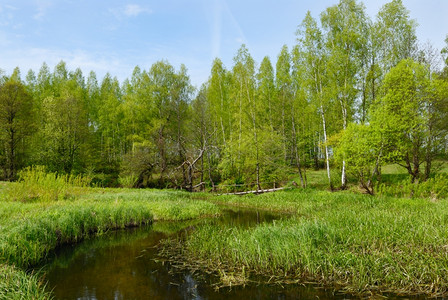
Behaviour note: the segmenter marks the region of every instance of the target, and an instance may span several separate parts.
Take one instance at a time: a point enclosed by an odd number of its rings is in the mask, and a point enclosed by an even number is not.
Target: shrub
[[[90,183],[90,177],[79,175],[67,174],[47,173],[43,166],[27,167],[19,173],[19,178],[18,182],[12,184],[7,187],[6,196],[8,200],[19,201],[25,201],[25,202],[34,200],[49,201],[61,200],[66,199],[78,193],[81,187],[82,188],[88,187]]]

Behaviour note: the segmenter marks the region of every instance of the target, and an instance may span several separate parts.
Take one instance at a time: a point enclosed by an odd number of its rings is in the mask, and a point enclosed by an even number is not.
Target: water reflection
[[[49,287],[53,289],[55,299],[154,299],[283,299],[344,298],[344,296],[335,295],[330,291],[297,285],[284,288],[277,286],[268,286],[264,285],[240,287],[229,289],[214,290],[210,283],[217,279],[210,277],[198,276],[189,272],[173,272],[169,265],[157,261],[157,251],[155,247],[160,240],[177,233],[182,229],[197,226],[199,222],[214,222],[228,226],[239,226],[246,227],[265,222],[271,222],[280,216],[264,212],[239,211],[229,210],[221,218],[213,220],[199,220],[188,222],[157,222],[153,226],[123,231],[111,232],[101,237],[85,241],[77,245],[64,247],[58,250],[45,268]]]

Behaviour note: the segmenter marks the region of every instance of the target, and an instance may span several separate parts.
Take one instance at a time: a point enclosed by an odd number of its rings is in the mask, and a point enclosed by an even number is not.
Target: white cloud
[[[121,21],[126,18],[136,17],[142,14],[151,14],[152,10],[148,8],[146,8],[136,4],[129,4],[124,7],[119,7],[111,8],[107,11],[111,14],[119,21]],[[117,24],[116,24],[109,26],[110,31],[111,30],[115,30],[117,28]]]
[[[129,17],[132,17],[137,16],[143,13],[145,13],[150,14],[152,11],[150,9],[144,8],[139,5],[135,4],[130,4],[125,7],[124,14]]]
[[[49,7],[51,7],[53,3],[49,0],[36,0],[35,3],[37,12],[33,15],[33,17],[35,20],[42,21]]]
[[[13,21],[14,16],[12,12],[18,9],[13,6],[9,5],[0,5],[0,26],[4,26],[5,27],[10,25],[14,22]]]

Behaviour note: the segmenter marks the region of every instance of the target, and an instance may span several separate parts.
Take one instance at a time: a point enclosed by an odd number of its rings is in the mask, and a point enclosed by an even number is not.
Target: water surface
[[[271,222],[281,216],[266,212],[242,210],[227,210],[222,217],[214,220],[196,220],[188,222],[157,222],[152,226],[112,232],[106,234],[100,237],[88,240],[78,244],[65,246],[55,252],[54,256],[45,267],[45,278],[48,282],[48,287],[52,289],[55,299],[96,299],[100,300],[117,299],[246,299],[322,299],[348,298],[342,295],[336,295],[330,291],[311,286],[293,285],[282,287],[278,285],[250,285],[245,287],[227,288],[216,291],[210,283],[216,282],[216,278],[202,274],[193,274],[188,271],[174,272],[170,265],[157,260],[157,250],[156,246],[160,240],[174,235],[185,229],[194,228],[204,222],[213,222],[230,226],[248,227],[265,222]]]

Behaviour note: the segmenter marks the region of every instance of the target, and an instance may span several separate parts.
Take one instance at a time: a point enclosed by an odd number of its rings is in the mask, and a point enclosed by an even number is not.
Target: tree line
[[[439,52],[429,44],[419,45],[416,35],[416,21],[411,19],[401,0],[393,0],[382,7],[374,20],[368,18],[363,3],[355,0],[342,0],[337,4],[325,9],[316,20],[308,12],[296,31],[297,43],[292,49],[282,48],[274,65],[266,56],[258,66],[244,44],[237,52],[231,68],[227,69],[218,57],[213,62],[209,79],[197,90],[192,86],[185,65],[177,69],[165,60],[154,63],[148,71],[136,66],[130,78],[121,83],[108,73],[100,82],[93,71],[85,78],[80,69],[70,71],[62,60],[53,71],[44,63],[37,74],[30,70],[23,81],[18,67],[10,76],[2,75],[0,81],[0,177],[4,180],[15,180],[19,170],[27,166],[42,165],[52,172],[91,175],[98,184],[109,186],[127,183],[140,187],[171,187],[191,189],[196,186],[214,186],[220,184],[253,183],[259,188],[268,183],[298,176],[303,187],[307,185],[306,170],[310,168],[326,168],[329,186],[346,188],[348,174],[354,176],[369,193],[373,193],[373,181],[381,176],[381,166],[387,163],[397,163],[403,166],[415,182],[429,178],[434,170],[434,161],[447,158],[448,149],[448,46]]]

